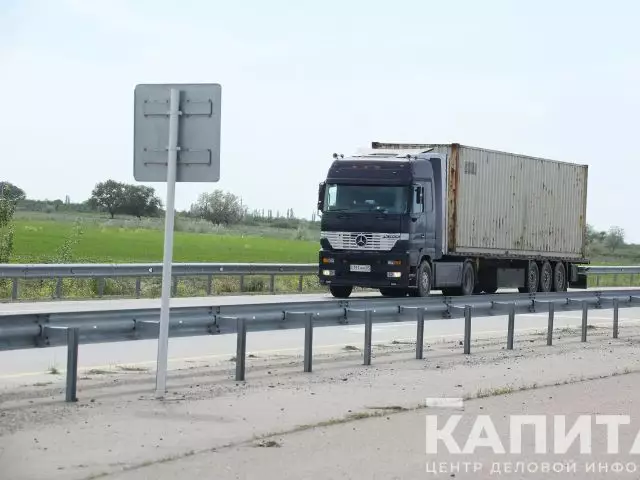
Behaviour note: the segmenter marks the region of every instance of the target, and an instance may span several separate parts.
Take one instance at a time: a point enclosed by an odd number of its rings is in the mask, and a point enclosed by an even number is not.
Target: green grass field
[[[113,220],[103,215],[19,212],[14,220],[15,236],[12,263],[130,263],[161,262],[163,251],[163,219],[139,219],[119,217]],[[287,263],[316,263],[319,246],[317,225],[303,224],[296,229],[261,225],[243,225],[227,228],[196,220],[178,217],[176,221],[176,230],[174,239],[174,262]],[[89,298],[97,296],[101,289],[105,297],[131,297],[135,295],[135,279],[108,279],[102,287],[94,280],[64,279],[62,295],[66,298]],[[593,245],[591,255],[592,265],[640,264],[640,248],[635,245],[624,245],[613,255],[601,245]],[[56,292],[56,282],[50,280],[21,281],[19,299],[51,298]],[[185,278],[180,280],[177,290],[177,296],[205,295],[208,281],[204,278]],[[240,280],[236,277],[215,277],[213,290],[217,295],[240,292]],[[640,275],[601,276],[598,285],[603,286],[640,285]],[[263,293],[269,290],[269,278],[247,277],[243,286],[243,292]],[[276,292],[296,292],[299,288],[299,279],[295,277],[277,277],[275,285]],[[160,293],[160,278],[144,279],[140,293],[142,297],[158,297]],[[303,278],[303,291],[322,291],[315,276]],[[0,298],[11,297],[11,283],[0,282]],[[596,278],[590,278],[590,286],[596,286]]]
[[[318,241],[259,236],[255,234],[229,231],[222,234],[176,231],[174,238],[174,262],[263,262],[286,263],[311,263],[317,261]],[[104,219],[100,221],[90,218],[81,223],[82,232],[71,252],[71,261],[81,263],[108,263],[161,262],[163,253],[163,231],[159,228],[145,228],[133,224],[129,226],[114,225]],[[15,233],[13,263],[35,263],[52,261],[57,251],[74,232],[74,223],[67,221],[19,219],[14,221]]]
[[[122,217],[113,220],[97,215],[46,214],[22,212],[14,220],[15,237],[12,263],[134,263],[161,262],[163,254],[163,221],[159,219],[137,219]],[[288,229],[265,226],[242,226],[223,228],[195,220],[177,218],[174,239],[174,262],[281,263],[313,263],[317,262],[318,240],[307,240],[318,236],[309,228]],[[101,288],[95,279],[64,279],[62,287],[63,298],[96,298],[101,290],[105,297],[134,297],[136,290],[136,280],[129,278],[107,279]],[[56,282],[52,280],[28,280],[19,283],[19,299],[47,299],[56,295]],[[207,290],[207,278],[180,278],[175,296],[188,296],[205,295]],[[212,285],[214,294],[228,294],[240,292],[241,287],[239,277],[216,277]],[[244,278],[242,291],[248,293],[263,293],[269,290],[269,277],[251,277]],[[298,277],[279,276],[275,282],[275,291],[281,293],[298,291],[300,286]],[[151,298],[160,296],[161,278],[150,278],[142,281],[140,297]],[[315,277],[304,277],[302,285],[303,292],[318,291],[320,287]],[[11,297],[11,283],[0,282],[0,298]]]

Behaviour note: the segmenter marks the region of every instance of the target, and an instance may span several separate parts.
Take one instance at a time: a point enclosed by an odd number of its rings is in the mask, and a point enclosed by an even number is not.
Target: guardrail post
[[[555,304],[552,302],[550,302],[549,305],[548,325],[547,332],[547,346],[551,346],[553,342],[554,319],[555,308]]]
[[[416,311],[417,316],[416,335],[416,359],[423,359],[424,335],[424,308],[418,308]]]
[[[364,348],[364,365],[371,365],[372,343],[372,314],[371,310],[367,309],[364,313],[364,325],[365,329]]]
[[[236,381],[244,381],[245,379],[246,346],[247,330],[245,318],[237,318],[237,339],[236,362]]]
[[[141,294],[141,278],[139,277],[136,278],[135,287],[135,292],[136,298],[140,298]]]
[[[306,317],[305,330],[304,358],[304,372],[312,372],[313,350],[313,313],[308,313]]]
[[[62,298],[62,293],[63,279],[64,278],[60,277],[58,278],[57,279],[55,293],[55,298],[60,299]]]
[[[470,305],[466,305],[464,309],[465,326],[464,327],[464,354],[470,354],[471,338],[471,327],[472,311]]]
[[[600,285],[600,275],[596,275],[596,286],[599,287]]]
[[[239,290],[241,294],[244,291],[245,279],[244,275],[240,275],[239,278]]]
[[[586,343],[587,339],[588,316],[588,305],[586,301],[582,301],[582,324],[581,341]]]
[[[515,304],[511,304],[509,308],[508,321],[507,350],[513,350],[514,344],[514,340],[515,318]]]
[[[619,333],[619,302],[618,298],[614,298],[613,301],[613,338],[617,340]]]
[[[13,278],[12,281],[12,297],[11,295],[12,300],[17,300],[19,295],[19,279],[17,278]]]
[[[207,277],[207,281],[206,292],[207,296],[208,296],[212,295],[213,291],[213,277],[212,275],[208,275]]]
[[[271,294],[275,293],[275,275],[271,274],[269,278],[269,290]]]
[[[303,292],[303,278],[304,278],[301,274],[299,277],[298,288],[298,290],[299,292]]]
[[[175,275],[172,279],[172,287],[171,294],[174,298],[175,297],[177,296],[178,284],[178,279]]]
[[[105,285],[106,279],[103,277],[99,277],[98,279],[97,277],[98,293],[99,298],[102,298],[104,295]]]
[[[77,402],[76,392],[77,393],[78,358],[79,336],[79,328],[67,328],[67,361],[66,384],[66,402]]]

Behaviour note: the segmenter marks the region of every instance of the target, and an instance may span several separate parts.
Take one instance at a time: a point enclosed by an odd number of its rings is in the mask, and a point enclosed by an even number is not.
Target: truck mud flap
[[[569,283],[569,287],[575,289],[587,289],[588,287],[588,279],[587,275],[583,273],[579,273],[575,279],[572,278],[570,282]]]

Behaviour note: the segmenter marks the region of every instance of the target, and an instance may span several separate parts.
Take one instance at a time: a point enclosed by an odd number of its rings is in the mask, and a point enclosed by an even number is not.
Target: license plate
[[[350,265],[350,271],[353,272],[370,272],[371,270],[371,266],[369,265]]]

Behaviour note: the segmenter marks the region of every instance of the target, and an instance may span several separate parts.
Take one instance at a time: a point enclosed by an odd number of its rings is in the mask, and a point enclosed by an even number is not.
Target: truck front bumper
[[[397,287],[408,287],[410,283],[409,255],[387,252],[378,253],[372,252],[340,252],[321,250],[319,254],[319,280],[322,285],[355,286],[366,288]]]

